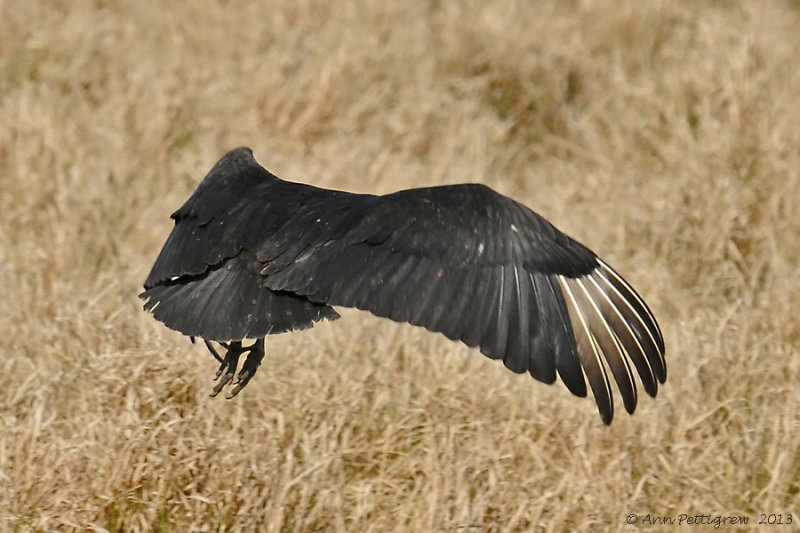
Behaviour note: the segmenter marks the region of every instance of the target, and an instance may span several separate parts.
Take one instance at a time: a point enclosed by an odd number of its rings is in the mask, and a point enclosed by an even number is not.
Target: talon
[[[231,399],[237,395],[242,388],[242,386],[238,384],[236,384],[226,396],[226,399],[230,400]]]
[[[231,380],[233,374],[226,373],[214,387],[210,395],[212,397],[216,397],[222,390]]]

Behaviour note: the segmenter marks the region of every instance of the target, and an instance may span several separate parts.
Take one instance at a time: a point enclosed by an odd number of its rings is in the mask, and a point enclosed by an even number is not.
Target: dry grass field
[[[200,1],[0,0],[0,531],[548,531],[659,530],[682,513],[710,517],[680,530],[763,529],[774,513],[769,531],[796,531],[800,522],[800,28],[800,4],[788,1],[437,1]],[[251,145],[260,163],[284,178],[359,192],[383,193],[405,187],[477,181],[514,196],[599,253],[641,292],[659,319],[667,345],[668,379],[655,401],[643,395],[634,417],[619,410],[612,426],[603,426],[592,400],[572,397],[563,385],[546,386],[437,335],[352,310],[309,331],[269,338],[267,357],[253,383],[232,401],[208,398],[217,365],[206,351],[143,313],[137,293],[173,223],[168,218],[220,156],[238,145]]]

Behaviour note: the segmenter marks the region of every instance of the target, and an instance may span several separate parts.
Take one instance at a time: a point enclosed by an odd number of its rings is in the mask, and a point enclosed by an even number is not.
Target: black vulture
[[[473,347],[517,373],[527,372],[544,383],[554,383],[557,373],[573,395],[587,396],[587,379],[603,421],[610,424],[614,413],[609,368],[628,412],[633,414],[637,401],[634,367],[646,392],[653,397],[666,378],[663,337],[652,312],[631,286],[604,261],[528,208],[479,183],[409,189],[381,196],[343,192],[283,181],[259,165],[248,147],[230,151],[214,166],[187,202],[170,217],[176,222],[144,285],[144,307],[165,325],[188,336],[202,338],[220,364],[213,396],[236,378],[229,397],[236,395],[253,377],[264,355],[264,336],[309,327],[323,318],[333,320],[339,316],[332,306],[355,307],[392,320],[418,325]],[[222,359],[211,341],[227,349]],[[248,354],[237,377],[238,358]],[[255,340],[245,347],[243,339]]]

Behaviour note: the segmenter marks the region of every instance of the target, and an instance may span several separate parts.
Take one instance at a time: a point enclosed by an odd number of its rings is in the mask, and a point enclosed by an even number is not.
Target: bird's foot
[[[217,372],[214,379],[218,381],[210,395],[215,398],[223,389],[227,384],[231,382],[235,375],[239,358],[247,349],[243,347],[241,341],[231,341],[227,347],[227,351]]]
[[[237,368],[239,359],[242,354],[247,353],[245,361],[234,383],[234,387],[226,397],[230,399],[237,395],[249,382],[255,374],[265,354],[263,337],[247,347],[242,346],[241,341],[232,341],[227,344],[222,344],[227,350],[224,359],[218,357],[214,350],[209,345],[209,348],[218,359],[222,361],[214,379],[218,381],[210,395],[215,398],[227,385],[233,381]]]
[[[227,398],[230,399],[237,395],[250,381],[255,374],[265,355],[264,345],[265,341],[263,338],[255,341],[249,348],[249,352],[235,381],[234,386]]]

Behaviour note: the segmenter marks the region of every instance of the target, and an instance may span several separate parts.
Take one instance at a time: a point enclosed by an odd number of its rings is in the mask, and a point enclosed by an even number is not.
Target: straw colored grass
[[[0,406],[0,530],[195,531],[582,531],[658,529],[655,518],[697,515],[749,517],[754,531],[762,514],[780,513],[786,532],[800,524],[800,226],[800,11],[797,2],[479,1],[283,1],[69,2],[0,1]],[[263,165],[286,178],[328,187],[383,193],[406,187],[477,180],[522,201],[598,252],[643,294],[659,319],[667,344],[668,380],[655,401],[643,396],[634,417],[619,411],[611,427],[602,425],[592,401],[511,373],[474,351],[422,330],[345,310],[341,319],[304,332],[268,338],[268,355],[255,380],[233,401],[208,398],[216,365],[207,352],[144,314],[136,294],[171,227],[168,215],[180,205],[219,156],[238,145],[250,145]],[[630,513],[640,515],[638,526],[625,524]]]

